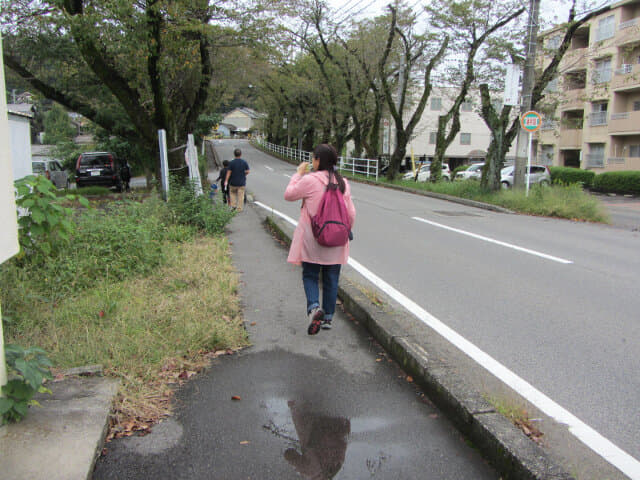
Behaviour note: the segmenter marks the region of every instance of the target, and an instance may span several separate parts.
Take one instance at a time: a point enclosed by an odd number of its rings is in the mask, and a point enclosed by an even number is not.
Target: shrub
[[[57,190],[51,181],[42,176],[27,176],[15,182],[17,194],[16,204],[19,209],[19,218],[18,222],[20,227],[19,240],[22,250],[21,255],[26,257],[35,262],[43,262],[47,256],[55,255],[69,239],[74,230],[74,224],[71,218],[72,210],[60,204],[62,199],[57,197]],[[82,205],[88,206],[88,201],[82,197],[78,197],[74,195],[65,195],[65,200],[75,200],[77,197]]]
[[[43,386],[43,380],[53,378],[48,368],[52,365],[46,354],[42,349],[35,347],[25,349],[17,345],[7,344],[5,348],[5,355],[7,368],[10,378],[6,385],[2,386],[3,397],[0,397],[0,417],[3,423],[18,422],[25,416],[30,405],[40,405],[32,398],[36,392],[45,393],[52,393],[49,389]]]
[[[596,176],[593,185],[593,189],[597,191],[610,193],[629,194],[640,195],[640,171],[619,171],[615,172],[605,172]]]
[[[224,205],[220,203],[213,205],[211,200],[205,195],[197,196],[192,182],[182,185],[173,179],[171,182],[168,205],[172,215],[172,222],[184,225],[190,225],[195,227],[201,232],[212,235],[224,233],[224,228],[234,215],[234,212]]]
[[[592,185],[596,175],[593,171],[567,167],[550,167],[551,179],[552,183],[558,183],[566,185],[576,184],[577,183],[581,184],[586,188],[590,188]]]

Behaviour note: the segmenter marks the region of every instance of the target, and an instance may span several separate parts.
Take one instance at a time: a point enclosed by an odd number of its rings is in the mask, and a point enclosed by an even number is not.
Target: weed
[[[529,418],[528,412],[523,405],[515,405],[514,403],[495,397],[485,396],[485,399],[497,409],[495,410],[509,420],[534,442],[538,444],[542,444],[542,438],[544,434],[533,424],[533,420]]]

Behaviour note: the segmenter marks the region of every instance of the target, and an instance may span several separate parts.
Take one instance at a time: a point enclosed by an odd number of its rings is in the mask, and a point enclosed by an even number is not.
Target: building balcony
[[[612,113],[609,121],[609,135],[640,135],[640,111],[632,111],[630,112]]]
[[[581,148],[582,144],[582,129],[560,129],[559,147],[562,149],[577,149]]]
[[[564,90],[560,105],[560,110],[572,110],[583,109],[585,101],[587,97],[585,88],[577,88],[579,89]]]
[[[582,70],[587,68],[588,60],[587,61],[589,50],[588,48],[577,48],[575,49],[567,50],[561,62],[562,70]]]
[[[639,17],[623,22],[619,24],[616,33],[616,37],[615,42],[617,46],[621,46],[635,43],[640,42],[640,19]]]
[[[640,89],[640,64],[623,64],[620,68],[616,69],[613,76],[611,84],[613,91],[625,91]]]

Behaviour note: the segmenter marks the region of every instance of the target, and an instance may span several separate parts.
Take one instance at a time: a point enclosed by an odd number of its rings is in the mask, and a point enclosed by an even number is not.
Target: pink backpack
[[[331,183],[331,172],[329,172],[329,181],[320,203],[317,213],[311,219],[311,223],[313,234],[319,244],[327,247],[342,246],[346,244],[351,238],[351,224],[343,196],[337,183]]]

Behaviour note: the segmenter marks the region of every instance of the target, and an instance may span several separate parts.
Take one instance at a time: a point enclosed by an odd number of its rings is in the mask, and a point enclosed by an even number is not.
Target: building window
[[[471,143],[471,133],[461,133],[460,136],[460,144],[463,145],[470,145]]]
[[[541,156],[540,163],[543,165],[551,165],[553,164],[554,152],[554,146],[552,145],[542,145],[541,148]]]
[[[558,77],[555,77],[555,78],[548,82],[547,86],[545,87],[544,91],[550,93],[554,93],[558,92],[559,88],[558,87]]]
[[[629,145],[629,157],[640,157],[640,144],[636,144],[638,145]]]
[[[607,125],[607,112],[608,104],[609,103],[605,102],[592,103],[592,111],[590,121],[590,126],[596,126]]]
[[[436,140],[437,132],[430,132],[429,135],[429,144],[435,144],[436,142]]]
[[[473,103],[470,101],[464,101],[461,105],[461,110],[464,112],[468,112],[472,111],[473,107]]]
[[[557,49],[560,45],[562,41],[563,37],[560,35],[556,35],[552,37],[550,37],[547,41],[547,49],[551,50],[553,49]]]
[[[615,19],[614,15],[612,15],[607,17],[600,20],[598,24],[598,28],[596,34],[596,41],[600,41],[608,39],[613,37],[615,33]]]
[[[633,104],[633,111],[640,111],[640,101],[634,101]]]
[[[611,56],[603,59],[597,60],[595,62],[595,67],[593,73],[593,83],[597,84],[602,83],[609,82],[611,79]]]
[[[432,97],[431,100],[431,107],[430,107],[432,111],[437,111],[441,110],[442,106],[442,99],[439,97]]]
[[[589,153],[587,156],[587,167],[604,167],[604,156],[605,144],[589,144]]]

